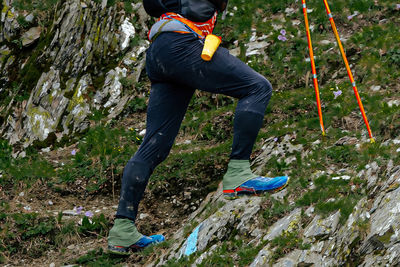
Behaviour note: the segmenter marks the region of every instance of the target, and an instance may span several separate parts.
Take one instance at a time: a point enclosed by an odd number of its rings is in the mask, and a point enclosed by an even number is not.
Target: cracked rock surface
[[[10,144],[25,148],[36,142],[44,142],[50,145],[56,141],[87,129],[89,125],[89,119],[95,110],[102,110],[108,121],[118,116],[130,100],[141,94],[135,86],[144,68],[145,52],[149,44],[145,39],[147,17],[140,2],[132,5],[134,12],[128,15],[122,8],[114,5],[109,6],[89,0],[82,1],[68,0],[57,6],[52,25],[46,29],[36,26],[24,31],[15,19],[20,15],[12,6],[12,0],[3,0],[0,29],[0,42],[21,36],[22,47],[32,47],[34,52],[28,58],[15,52],[5,44],[0,49],[0,68],[3,72],[0,79],[0,92],[10,86],[8,77],[12,76],[15,68],[22,69],[29,82],[23,82],[18,89],[30,93],[29,99],[21,102],[15,102],[13,98],[8,106],[0,110],[1,114],[6,118],[0,127],[0,132],[9,140]],[[131,41],[136,35],[140,35],[141,42],[132,46]],[[120,80],[130,79],[132,86],[124,86]],[[24,19],[34,23],[35,19],[31,13]],[[141,26],[133,25],[133,20],[138,20]]]

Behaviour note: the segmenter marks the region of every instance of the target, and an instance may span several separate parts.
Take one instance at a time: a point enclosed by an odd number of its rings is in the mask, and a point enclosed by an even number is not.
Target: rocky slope
[[[119,7],[107,5],[107,0],[100,3],[89,1],[67,1],[58,3],[53,19],[43,26],[36,26],[26,29],[18,23],[18,18],[33,25],[40,20],[31,13],[16,11],[11,0],[4,0],[2,6],[1,34],[0,67],[3,73],[0,85],[0,92],[9,98],[2,102],[1,114],[3,119],[1,128],[2,136],[9,140],[10,145],[27,147],[35,142],[48,146],[57,141],[60,142],[64,136],[69,136],[86,130],[89,126],[89,117],[96,111],[102,112],[108,121],[119,115],[129,100],[142,93],[135,85],[138,81],[144,66],[144,54],[149,44],[144,38],[147,31],[146,21],[148,18],[140,3],[131,6],[132,14]],[[19,102],[15,98],[21,91],[30,97]],[[133,46],[129,44],[134,40],[141,40]],[[7,92],[12,87],[15,92]],[[131,21],[136,21],[135,27]],[[125,81],[124,86],[121,81]]]
[[[202,204],[199,209],[190,215],[188,220],[192,226],[197,225],[189,236],[185,237],[182,229],[173,235],[173,245],[154,262],[147,266],[161,266],[175,263],[186,266],[190,265],[195,266],[202,263],[206,266],[214,264],[213,255],[223,253],[221,247],[229,240],[245,240],[246,246],[256,248],[259,252],[251,261],[250,266],[310,266],[342,266],[348,264],[352,266],[396,266],[400,263],[399,230],[400,215],[398,202],[400,195],[400,165],[394,166],[391,160],[387,166],[380,166],[375,162],[364,167],[356,176],[367,181],[369,190],[365,197],[361,198],[354,207],[353,211],[345,221],[340,221],[341,214],[340,210],[327,216],[322,216],[316,213],[313,204],[304,210],[293,204],[283,217],[267,227],[263,224],[262,213],[264,208],[269,209],[261,204],[265,201],[262,197],[244,197],[231,201],[223,199],[221,187],[217,192],[210,194]],[[289,243],[281,245],[279,241],[289,237],[296,240],[296,246],[290,248]],[[288,193],[286,189],[281,192],[274,194],[270,197],[281,201]],[[269,153],[277,151],[282,144],[278,144],[272,150],[268,149]],[[280,249],[287,249],[288,253],[278,254]],[[344,176],[331,179],[348,179]],[[209,207],[214,207],[216,211],[210,212]],[[235,253],[232,257],[239,258],[239,253]],[[314,179],[318,178],[319,173],[315,175]],[[184,255],[193,255],[188,258]],[[262,156],[256,159],[262,160]]]

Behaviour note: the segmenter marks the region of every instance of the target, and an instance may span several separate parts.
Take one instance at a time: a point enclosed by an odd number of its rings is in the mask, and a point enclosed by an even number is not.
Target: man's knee
[[[257,90],[258,90],[257,94],[264,99],[268,99],[271,97],[272,93],[272,86],[270,82],[266,79],[263,77],[257,81]]]
[[[266,106],[268,103],[271,97],[272,93],[272,86],[270,82],[262,76],[260,75],[258,79],[254,82],[252,90],[252,95],[251,93],[254,102],[257,103],[262,103]]]
[[[135,158],[148,164],[152,170],[158,165],[166,159],[172,147],[174,139],[170,136],[161,132],[157,132],[153,135],[147,140],[142,145],[139,150],[135,155]]]

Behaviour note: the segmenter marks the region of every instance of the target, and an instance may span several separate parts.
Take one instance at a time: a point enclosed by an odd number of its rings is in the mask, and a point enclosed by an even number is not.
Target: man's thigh
[[[239,59],[229,54],[228,50],[222,47],[219,47],[211,61],[205,61],[201,59],[201,54],[203,47],[203,43],[195,37],[188,34],[165,33],[160,35],[155,42],[151,51],[150,64],[153,65],[152,70],[155,70],[157,78],[164,80],[170,80],[175,82],[193,88],[214,93],[220,93],[239,98],[247,95],[253,86],[267,80],[264,77],[256,72]]]

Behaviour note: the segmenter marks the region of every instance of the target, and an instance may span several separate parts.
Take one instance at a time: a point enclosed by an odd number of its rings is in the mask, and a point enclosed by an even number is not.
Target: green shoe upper
[[[239,186],[247,181],[257,177],[260,177],[251,172],[249,160],[237,160],[231,159],[228,165],[228,169],[226,173],[223,178],[223,190],[233,190],[237,188]]]
[[[116,219],[112,228],[109,233],[108,240],[108,244],[110,245],[117,246],[128,247],[134,244],[140,240],[143,236],[141,233],[139,233],[133,221],[128,219]]]

